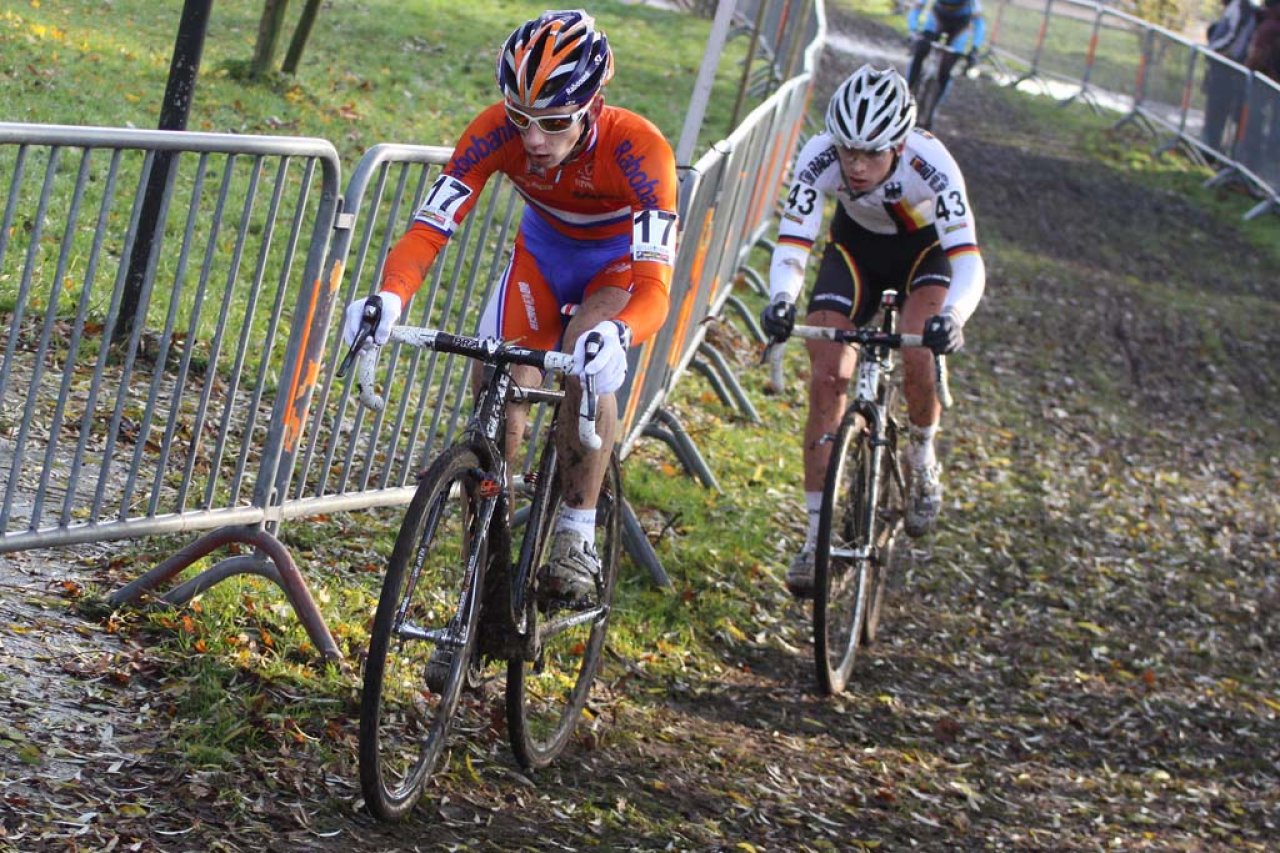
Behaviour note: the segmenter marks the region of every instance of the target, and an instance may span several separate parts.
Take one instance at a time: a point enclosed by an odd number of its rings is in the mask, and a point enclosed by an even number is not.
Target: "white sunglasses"
[[[552,135],[561,134],[569,131],[590,108],[590,103],[569,114],[564,114],[541,116],[532,116],[513,106],[510,102],[505,102],[506,116],[519,131],[525,131],[535,124],[542,133]]]

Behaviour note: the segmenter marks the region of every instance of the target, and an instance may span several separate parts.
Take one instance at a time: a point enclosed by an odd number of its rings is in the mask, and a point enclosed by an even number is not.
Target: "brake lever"
[[[935,393],[943,409],[950,409],[954,402],[949,385],[949,378],[946,357],[940,354],[935,354],[934,360],[935,364]]]
[[[373,335],[381,318],[382,307],[380,299],[368,296],[362,311],[361,323],[352,344],[343,360],[340,364],[336,373],[338,379],[344,378],[364,345]]]
[[[596,389],[596,378],[593,373],[582,376],[582,389],[579,412],[579,438],[582,445],[589,450],[598,450],[602,445],[602,440],[598,434],[596,427],[598,416],[598,395]],[[603,345],[603,339],[598,332],[590,332],[584,344],[585,364],[589,362],[598,355]]]

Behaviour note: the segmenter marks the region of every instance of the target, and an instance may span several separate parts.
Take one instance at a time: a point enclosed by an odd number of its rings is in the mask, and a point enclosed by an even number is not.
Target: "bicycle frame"
[[[923,345],[922,336],[897,332],[901,303],[897,290],[886,290],[881,300],[882,318],[877,328],[845,329],[797,325],[794,336],[859,346],[856,374],[850,378],[851,399],[847,402],[836,432],[825,438],[833,445],[825,477],[815,560],[814,601],[815,652],[820,687],[829,694],[842,693],[851,673],[856,653],[863,640],[874,643],[884,582],[902,520],[901,508],[905,482],[895,453],[900,430],[892,410],[897,348]],[[949,400],[941,359],[937,359],[939,398]],[[843,600],[852,591],[853,601]],[[832,577],[842,578],[837,586]]]
[[[862,417],[869,435],[872,452],[872,470],[882,471],[883,457],[889,442],[886,436],[892,413],[888,411],[888,399],[891,388],[890,382],[897,366],[896,352],[898,347],[920,345],[919,336],[897,334],[897,321],[900,308],[897,291],[888,290],[882,298],[882,319],[879,330],[870,334],[854,334],[860,350],[853,388],[855,393],[846,408],[844,419],[857,415]],[[872,480],[865,507],[864,529],[870,532],[882,485],[880,477]],[[869,537],[851,552],[833,551],[833,555],[861,562],[870,559],[874,544]],[[849,334],[835,336],[847,338]]]
[[[483,365],[484,375],[464,429],[422,472],[393,549],[374,618],[361,705],[360,767],[362,788],[372,813],[384,819],[400,819],[413,807],[439,757],[465,688],[480,685],[486,661],[506,661],[508,734],[520,764],[527,769],[546,765],[564,749],[584,706],[599,663],[616,579],[619,527],[616,513],[596,517],[605,538],[594,579],[598,597],[585,607],[557,608],[539,598],[534,572],[544,564],[556,508],[563,495],[553,418],[540,454],[538,473],[521,523],[513,467],[508,457],[508,405],[543,401],[557,406],[565,399],[565,390],[522,386],[513,375],[513,365],[535,367],[545,374],[568,374],[575,357],[558,351],[528,349],[495,339],[460,336],[429,328],[394,326],[389,341],[464,357]],[[374,302],[338,375],[357,360],[360,401],[376,411],[386,403],[373,389],[378,347],[362,345],[377,324],[380,306]],[[598,397],[593,377],[584,378],[578,414],[578,434],[584,446],[598,449],[602,443],[595,431]],[[617,459],[611,451],[607,493],[615,504],[622,499]],[[589,334],[585,343],[588,359],[600,351],[601,338]],[[514,528],[524,523],[518,556],[513,554]],[[418,669],[405,677],[398,666]],[[422,687],[404,688],[422,678]],[[439,569],[450,575],[442,584]]]
[[[505,507],[507,500],[506,484],[512,483],[509,461],[503,446],[507,405],[513,403],[559,403],[565,396],[561,390],[522,386],[515,383],[510,371],[513,365],[533,366],[545,372],[567,374],[573,367],[573,356],[567,353],[531,349],[507,343],[498,339],[456,335],[429,328],[396,326],[391,331],[389,340],[416,347],[461,355],[484,365],[486,377],[467,424],[458,442],[474,447],[491,470],[486,473],[499,487],[491,498],[486,498],[481,506],[480,532],[500,543],[499,552],[509,552],[511,525]],[[357,357],[357,381],[361,402],[373,410],[381,410],[386,401],[376,393],[374,377],[379,347],[365,347]],[[592,381],[584,382],[579,411],[579,436],[585,446],[595,448],[601,444],[595,430],[598,397]],[[524,577],[510,578],[512,626],[522,638],[528,633],[525,624]],[[475,568],[469,565],[467,572],[468,589]],[[572,618],[566,624],[556,621],[555,628],[572,627]],[[500,505],[504,508],[495,522],[494,511]],[[509,570],[509,559],[502,563]]]

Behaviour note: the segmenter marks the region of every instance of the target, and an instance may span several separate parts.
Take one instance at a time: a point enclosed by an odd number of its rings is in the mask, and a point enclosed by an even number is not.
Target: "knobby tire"
[[[870,589],[873,579],[870,561],[850,559],[843,554],[869,541],[872,518],[866,499],[873,486],[872,448],[866,421],[860,413],[849,413],[842,421],[833,445],[823,493],[815,559],[813,618],[815,659],[819,686],[825,694],[834,695],[843,692],[849,680],[862,638]]]

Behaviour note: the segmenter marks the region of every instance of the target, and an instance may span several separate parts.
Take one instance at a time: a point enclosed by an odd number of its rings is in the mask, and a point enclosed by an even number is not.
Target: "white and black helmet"
[[[864,64],[840,85],[830,100],[826,114],[826,128],[837,144],[849,148],[882,151],[902,142],[915,124],[916,105],[904,78],[893,68],[881,70]]]

